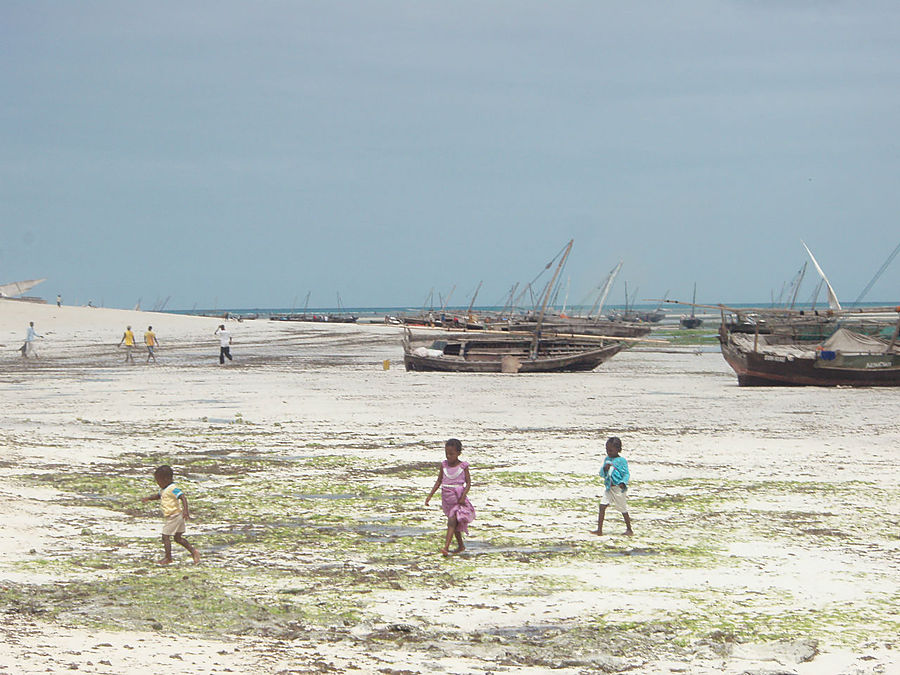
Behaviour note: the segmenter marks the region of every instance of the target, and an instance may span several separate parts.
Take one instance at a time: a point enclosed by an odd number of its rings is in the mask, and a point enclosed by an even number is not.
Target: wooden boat
[[[646,335],[651,332],[651,327],[643,323],[636,323],[621,321],[613,321],[601,318],[555,316],[545,317],[541,329],[544,334],[571,335],[591,335],[613,337],[627,337],[634,338]],[[532,331],[536,329],[537,319],[525,316],[520,318],[513,317],[502,323],[495,323],[493,327],[500,330],[519,331]]]
[[[659,323],[666,317],[666,313],[661,310],[662,304],[667,301],[665,298],[659,303],[656,309],[648,311],[639,311],[634,308],[633,303],[629,307],[629,299],[626,282],[625,289],[626,304],[624,309],[611,312],[607,317],[612,321]],[[636,297],[637,291],[634,292]]]
[[[292,314],[276,314],[270,315],[269,320],[274,321],[308,322],[325,323],[354,323],[358,320],[357,316],[350,314],[340,314],[328,313],[324,314],[314,313],[294,313]]]
[[[696,283],[694,284],[693,297],[691,307],[691,313],[689,317],[682,317],[680,320],[680,324],[683,328],[690,329],[695,329],[702,325],[703,320],[695,316],[696,300]]]
[[[899,321],[890,340],[857,333],[846,328],[838,328],[826,341],[816,344],[791,341],[775,335],[733,333],[721,328],[719,337],[723,356],[736,373],[740,386],[900,386],[900,345],[897,340]]]
[[[452,332],[423,332],[414,334],[407,327],[403,341],[405,367],[409,371],[442,371],[446,372],[489,373],[507,372],[519,373],[591,371],[629,345],[627,341],[588,336],[557,336],[541,337],[538,333]]]
[[[414,335],[409,328],[405,328],[403,342],[405,367],[409,371],[484,372],[559,372],[592,370],[626,347],[629,339],[594,336],[545,334],[542,329],[546,311],[554,285],[572,247],[574,241],[570,239],[551,279],[547,285],[541,308],[532,331],[518,332],[486,331],[445,333]]]

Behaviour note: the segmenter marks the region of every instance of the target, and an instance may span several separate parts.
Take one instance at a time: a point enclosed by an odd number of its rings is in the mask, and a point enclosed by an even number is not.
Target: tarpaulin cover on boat
[[[838,328],[822,345],[823,349],[848,354],[882,354],[888,351],[889,341],[856,333],[844,328]]]

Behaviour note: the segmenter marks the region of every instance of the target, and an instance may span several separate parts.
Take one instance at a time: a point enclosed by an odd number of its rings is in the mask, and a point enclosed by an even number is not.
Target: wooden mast
[[[691,318],[695,318],[696,296],[696,281],[694,284],[693,292],[692,305]]]
[[[575,239],[571,239],[567,245],[560,261],[547,288],[545,295],[536,325],[535,330],[531,357],[536,359],[540,333],[545,313],[554,284],[570,252]]]
[[[467,310],[465,319],[466,323],[465,330],[468,330],[468,324],[470,319],[473,306],[474,306],[475,300],[481,287],[483,280],[481,280],[473,294],[472,299],[469,306]]]

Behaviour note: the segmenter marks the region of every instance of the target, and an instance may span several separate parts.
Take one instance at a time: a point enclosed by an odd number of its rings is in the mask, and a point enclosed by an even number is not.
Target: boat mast
[[[809,255],[816,269],[820,275],[826,287],[829,306],[832,310],[841,310],[842,308],[833,288],[807,245],[801,241],[801,242]]]
[[[466,313],[466,325],[465,329],[468,330],[468,323],[471,316],[472,309],[476,298],[483,282],[481,279],[472,297],[470,304]]]
[[[882,275],[900,251],[900,245],[898,245],[892,252],[878,271],[866,286],[854,303],[854,305],[859,305],[863,299]]]
[[[560,261],[547,288],[542,306],[538,318],[535,329],[532,351],[532,358],[536,358],[539,338],[542,324],[547,305],[549,301],[552,289],[559,273],[565,263],[573,245],[575,239],[571,239],[568,243]]]
[[[691,318],[695,317],[696,295],[696,282],[694,282],[692,305]]]
[[[602,309],[609,292],[611,289],[614,279],[623,265],[623,261],[620,261],[616,266],[609,274],[601,287],[601,291],[596,302],[595,302],[588,313],[588,318],[596,311],[598,316],[602,314]]]
[[[790,304],[789,309],[793,309],[794,307],[801,283],[805,275],[805,272],[807,268],[807,264],[805,261],[798,275],[798,277],[794,283],[794,291],[791,300]]]
[[[443,303],[440,311],[443,313],[445,310],[449,301],[452,296],[454,291],[456,287],[455,283],[451,289],[451,290],[446,299]]]
[[[511,316],[514,305],[514,295],[520,282],[516,282],[513,286],[510,291],[509,298],[507,302],[504,306],[500,316],[501,320],[506,313],[508,308]]]
[[[430,303],[432,309],[433,311],[433,299],[434,287],[432,287],[429,293],[426,297],[422,307],[422,313],[424,314]]]

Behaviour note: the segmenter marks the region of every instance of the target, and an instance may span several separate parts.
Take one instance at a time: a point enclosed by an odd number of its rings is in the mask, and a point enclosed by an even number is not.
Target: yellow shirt
[[[169,517],[178,514],[182,512],[182,508],[179,497],[184,493],[173,483],[160,491],[160,501],[162,512],[165,517]]]
[[[156,342],[155,333],[151,331],[148,331],[144,333],[145,344],[149,346],[153,346]]]
[[[134,333],[130,330],[126,330],[124,334],[124,344],[127,346],[134,346]]]

